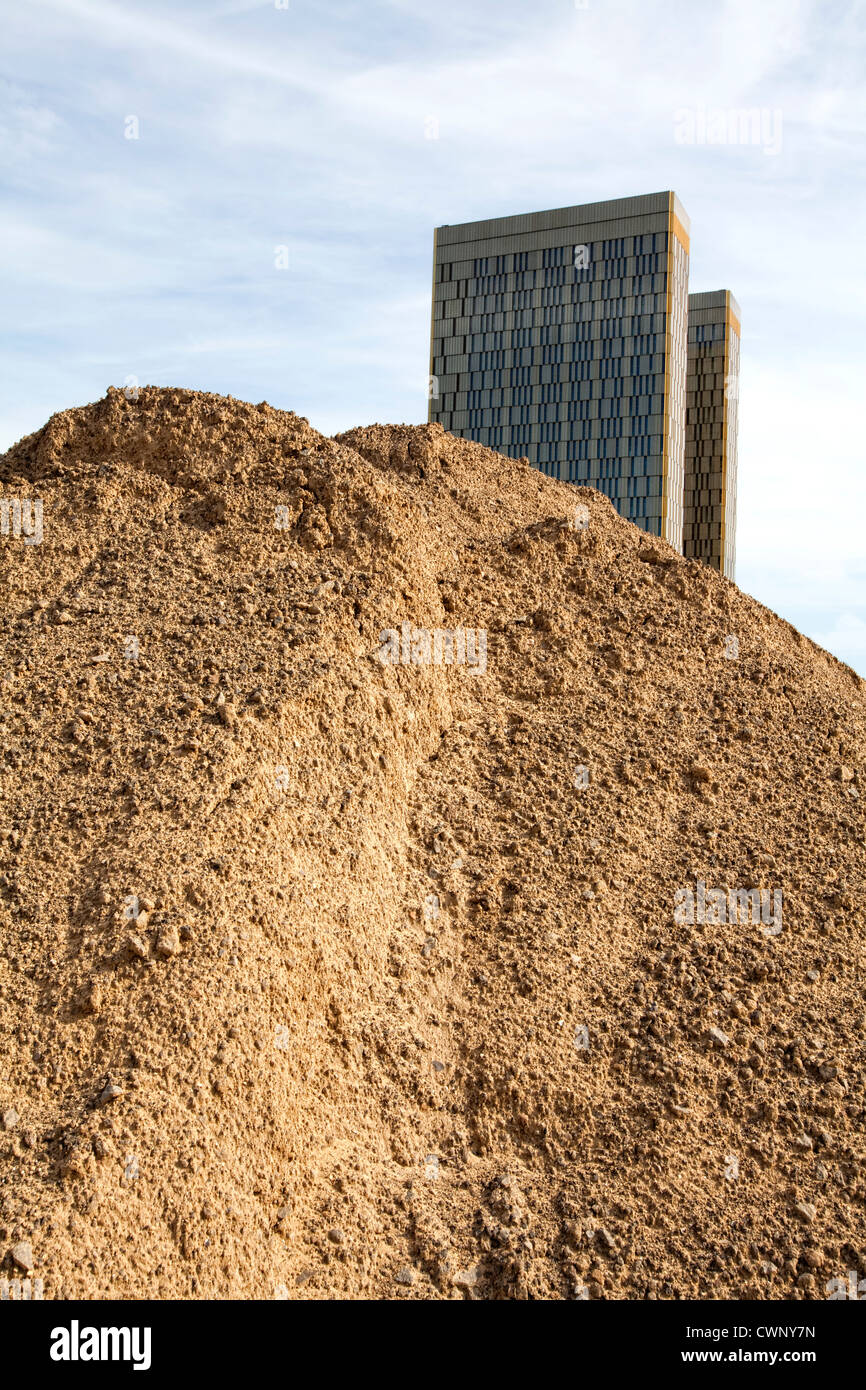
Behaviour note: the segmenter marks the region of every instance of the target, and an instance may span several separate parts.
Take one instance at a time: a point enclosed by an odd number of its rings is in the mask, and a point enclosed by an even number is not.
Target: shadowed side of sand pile
[[[459,942],[460,961],[446,992],[450,1022],[477,1184],[458,1200],[440,1185],[419,1185],[413,1219],[439,1233],[463,1225],[478,1296],[562,1296],[584,1289],[603,1297],[820,1297],[837,1268],[866,1266],[863,1185],[856,1170],[863,1143],[864,992],[863,987],[864,818],[860,796],[864,689],[860,679],[724,580],[623,523],[597,494],[521,476],[521,466],[499,458],[494,490],[483,449],[435,432],[372,428],[341,437],[359,453],[410,480],[414,496],[454,521],[483,510],[486,518],[442,594],[456,618],[490,628],[487,709],[462,705],[413,796],[421,871],[446,867],[452,906],[441,936],[446,949]],[[676,907],[700,882],[724,898],[757,888],[783,904],[778,923],[734,919],[724,910],[677,922]],[[526,497],[535,493],[549,515],[523,525]],[[568,523],[576,499],[590,509],[585,531]]]

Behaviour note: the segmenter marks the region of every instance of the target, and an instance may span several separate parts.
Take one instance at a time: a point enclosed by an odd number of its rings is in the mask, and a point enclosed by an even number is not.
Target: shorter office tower
[[[683,506],[683,555],[696,558],[734,580],[735,568],[738,395],[740,343],[740,309],[732,294],[726,290],[688,295],[688,365],[686,407],[685,471]]]

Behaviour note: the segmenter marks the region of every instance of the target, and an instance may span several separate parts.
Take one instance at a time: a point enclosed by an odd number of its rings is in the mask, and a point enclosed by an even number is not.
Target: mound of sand
[[[625,523],[599,493],[570,487],[431,426],[359,429],[329,441],[295,415],[211,395],[151,388],[60,414],[2,457],[2,496],[43,499],[43,542],[0,537],[0,1273],[41,1276],[47,1298],[824,1298],[827,1279],[866,1269],[863,1078],[866,1069],[864,683],[726,580]],[[748,921],[744,892],[763,888],[773,913]]]

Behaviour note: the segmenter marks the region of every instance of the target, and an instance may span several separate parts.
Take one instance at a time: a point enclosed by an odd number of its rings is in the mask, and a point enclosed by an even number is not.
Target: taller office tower
[[[435,235],[430,417],[450,431],[514,457],[523,456],[551,477],[590,485],[606,493],[623,516],[682,549],[689,238],[689,219],[674,193],[668,192],[438,228]]]
[[[740,308],[729,290],[688,295],[688,363],[685,462],[683,554],[699,559],[734,580],[735,565],[737,441],[740,334]]]

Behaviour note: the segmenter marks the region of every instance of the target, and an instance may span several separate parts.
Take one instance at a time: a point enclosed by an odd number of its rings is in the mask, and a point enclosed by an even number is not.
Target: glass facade
[[[683,550],[687,556],[696,558],[734,579],[736,559],[735,541],[736,523],[737,441],[740,341],[740,308],[727,290],[689,296],[689,302]]]
[[[430,416],[448,430],[514,457],[523,457],[551,477],[594,486],[608,496],[620,513],[643,529],[681,546],[688,275],[688,242],[683,213],[670,193],[533,215],[437,229],[431,369],[434,384]]]

